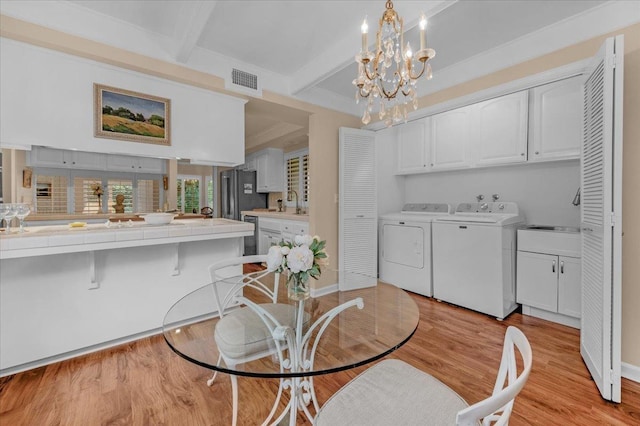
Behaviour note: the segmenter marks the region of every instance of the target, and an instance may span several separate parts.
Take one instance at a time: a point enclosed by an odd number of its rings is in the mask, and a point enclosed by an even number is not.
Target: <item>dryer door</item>
[[[399,222],[395,224],[387,223],[383,225],[383,259],[387,262],[420,269],[424,267],[424,229],[418,226],[404,225]]]

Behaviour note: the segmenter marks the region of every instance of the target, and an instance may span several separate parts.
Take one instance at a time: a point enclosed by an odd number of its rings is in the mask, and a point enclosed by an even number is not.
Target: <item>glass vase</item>
[[[304,300],[310,297],[310,289],[308,281],[308,276],[305,280],[297,274],[293,274],[288,281],[287,286],[289,299],[297,301]]]

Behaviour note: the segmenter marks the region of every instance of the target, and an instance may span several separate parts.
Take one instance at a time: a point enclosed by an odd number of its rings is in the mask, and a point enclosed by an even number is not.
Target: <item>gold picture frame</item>
[[[116,139],[126,141],[156,144],[170,146],[170,107],[171,103],[170,99],[160,97],[94,83],[94,136],[98,138]]]

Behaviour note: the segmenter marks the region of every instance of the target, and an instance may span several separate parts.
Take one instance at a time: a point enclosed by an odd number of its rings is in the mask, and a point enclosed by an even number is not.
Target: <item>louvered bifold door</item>
[[[374,132],[356,129],[340,128],[340,178],[339,257],[340,280],[339,285],[341,291],[373,285],[377,283],[377,199],[375,143]]]
[[[622,80],[622,40],[610,38],[606,41],[593,61],[584,85],[583,140],[581,171],[582,287],[581,345],[581,354],[603,397],[609,400],[620,402],[620,337],[621,245],[620,240],[621,218]],[[615,50],[620,50],[617,63],[615,57]]]

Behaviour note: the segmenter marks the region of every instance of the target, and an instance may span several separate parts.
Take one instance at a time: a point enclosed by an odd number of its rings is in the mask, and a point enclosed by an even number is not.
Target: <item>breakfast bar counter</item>
[[[29,226],[24,233],[0,234],[0,377],[130,341],[160,332],[164,314],[176,300],[194,290],[209,280],[208,266],[219,260],[242,255],[244,237],[253,234],[253,224],[224,219],[193,219],[184,221],[176,220],[167,225],[150,225],[139,222],[91,224],[75,227],[69,225]]]

